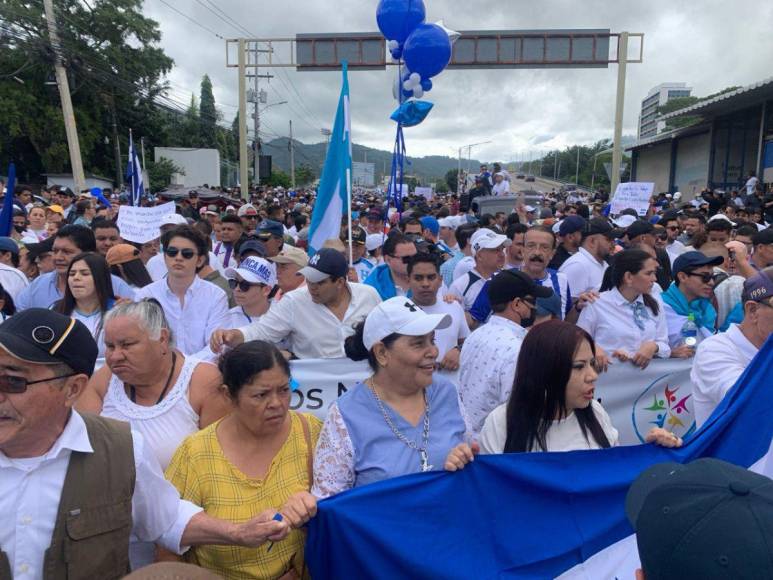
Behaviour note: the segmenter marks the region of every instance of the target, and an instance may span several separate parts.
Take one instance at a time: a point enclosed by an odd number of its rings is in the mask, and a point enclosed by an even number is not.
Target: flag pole
[[[130,135],[128,155],[128,162],[130,168],[132,165],[134,153],[133,137],[132,130],[130,127],[129,131]],[[132,168],[131,175],[131,182],[130,180],[131,188],[130,195],[131,205],[135,205],[134,195],[135,187],[135,180],[136,178],[135,173]]]

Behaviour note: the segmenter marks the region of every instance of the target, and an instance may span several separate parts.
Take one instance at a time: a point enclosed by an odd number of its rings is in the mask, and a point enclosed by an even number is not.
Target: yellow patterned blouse
[[[290,412],[292,423],[289,436],[274,458],[264,480],[250,479],[227,460],[216,435],[219,421],[185,439],[174,455],[166,471],[166,477],[178,490],[183,498],[203,507],[208,515],[236,523],[245,522],[267,509],[279,509],[291,495],[300,491],[309,491],[311,487],[307,464],[308,454],[313,453],[321,430],[322,422],[312,415],[304,414],[308,422],[311,448],[307,447],[301,420],[296,412]],[[300,576],[303,572],[303,552],[305,532],[294,529],[285,539],[274,544],[269,552],[267,543],[257,548],[246,548],[231,546],[200,546],[187,551],[186,560],[231,579],[278,578],[293,567]]]

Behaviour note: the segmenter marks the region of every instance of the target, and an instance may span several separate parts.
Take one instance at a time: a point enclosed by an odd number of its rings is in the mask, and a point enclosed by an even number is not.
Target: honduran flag
[[[342,67],[343,82],[332,133],[312,215],[308,239],[309,254],[314,255],[329,238],[339,239],[342,217],[346,214],[350,205],[351,189],[352,154],[348,75],[347,74],[347,62],[343,60]]]
[[[460,473],[435,472],[411,475],[357,488],[320,502],[318,514],[310,523],[305,555],[313,578],[432,578],[455,579],[531,578],[574,578],[593,579],[632,578],[639,563],[635,539],[624,509],[626,493],[637,476],[650,465],[670,461],[685,463],[701,457],[715,457],[772,476],[771,441],[773,437],[773,337],[765,345],[705,425],[677,450],[648,445],[562,453],[531,453],[479,456]]]

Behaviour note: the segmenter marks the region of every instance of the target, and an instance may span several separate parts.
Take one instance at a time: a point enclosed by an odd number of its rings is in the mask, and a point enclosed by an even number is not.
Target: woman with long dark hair
[[[550,451],[564,451],[607,448],[618,444],[618,434],[605,410],[594,398],[597,377],[594,341],[585,330],[565,321],[551,320],[531,329],[524,340],[519,355],[513,389],[508,402],[496,408],[486,419],[480,438],[481,452],[486,453]],[[663,429],[653,428],[645,439],[667,447],[678,447],[682,442],[677,436]]]
[[[90,331],[98,346],[99,352],[98,357],[103,359],[105,351],[103,332],[103,322],[105,313],[113,307],[116,301],[109,269],[106,261],[101,255],[94,253],[83,253],[74,257],[67,270],[67,282],[63,298],[53,305],[53,309],[61,313],[81,321]]]
[[[16,308],[13,299],[7,291],[0,284],[0,322],[4,321],[11,316],[16,313]]]
[[[640,249],[628,249],[614,255],[601,287],[600,297],[582,310],[577,324],[592,336],[597,346],[617,360],[624,362],[629,361],[644,369],[654,357],[667,358],[672,355],[668,337],[668,328],[662,304],[651,293],[656,280],[658,263],[648,252]]]

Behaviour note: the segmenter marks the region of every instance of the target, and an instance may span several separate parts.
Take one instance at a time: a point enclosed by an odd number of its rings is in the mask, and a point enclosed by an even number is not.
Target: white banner
[[[431,201],[433,194],[433,187],[416,187],[413,193],[417,196],[423,196],[427,201]]]
[[[148,207],[141,207],[124,205],[120,207],[117,222],[121,236],[124,240],[143,244],[160,237],[160,226],[161,220],[164,216],[175,213],[175,205],[173,201],[158,206]]]
[[[641,217],[646,215],[650,204],[650,200],[654,190],[654,183],[648,182],[629,182],[618,184],[611,203],[610,214],[614,216],[618,215],[625,209],[635,209]]]
[[[692,387],[689,376],[692,360],[673,359],[665,360],[654,359],[644,371],[628,363],[617,363],[599,377],[596,387],[596,396],[610,416],[613,424],[619,432],[620,445],[632,445],[642,443],[650,427],[659,426],[672,431],[682,438],[695,430],[695,425],[691,399]],[[291,409],[314,414],[324,420],[329,405],[356,383],[370,376],[371,372],[366,362],[354,362],[348,359],[306,360],[291,361],[291,372],[299,387],[292,395]],[[457,382],[456,373],[440,373],[453,382]]]

